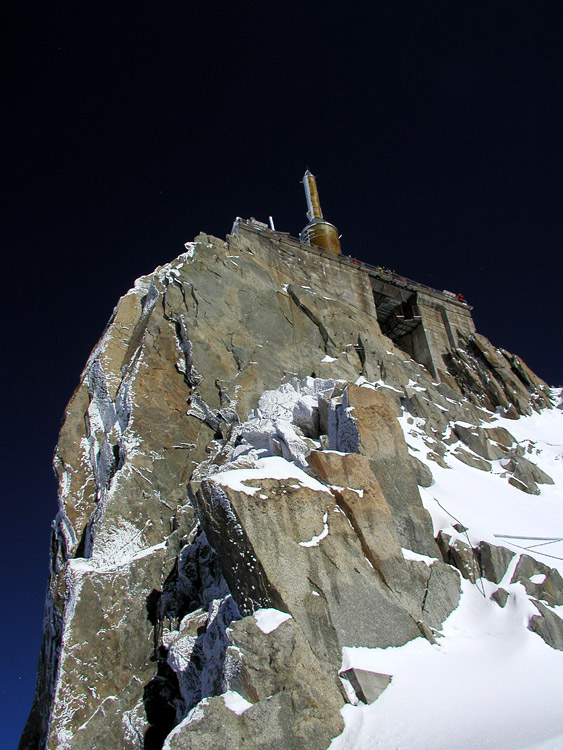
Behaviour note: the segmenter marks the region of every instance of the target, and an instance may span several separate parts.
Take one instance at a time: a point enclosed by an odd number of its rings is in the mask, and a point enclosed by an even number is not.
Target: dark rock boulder
[[[520,558],[512,578],[512,582],[519,582],[523,584],[528,594],[533,597],[543,600],[548,604],[552,606],[563,605],[563,578],[557,570],[546,565],[536,560],[528,555],[524,554]],[[538,582],[534,582],[534,578],[538,578]]]
[[[553,479],[530,460],[515,454],[503,463],[503,467],[508,472],[512,473],[512,477],[508,478],[510,483],[528,494],[540,495],[540,490],[537,484],[554,484]]]
[[[428,466],[415,456],[411,454],[411,462],[414,468],[417,482],[418,485],[425,488],[432,486],[434,480],[432,473]]]
[[[510,563],[514,556],[514,552],[504,547],[491,544],[483,541],[479,543],[478,552],[482,574],[490,581],[500,583],[504,576]]]
[[[491,600],[495,601],[501,608],[505,607],[509,597],[509,593],[503,588],[499,588],[490,596]]]
[[[481,427],[468,427],[464,425],[454,424],[453,429],[458,438],[472,451],[483,459],[494,460],[501,458],[506,455],[506,450],[495,445],[489,441],[489,434],[488,430]]]
[[[552,404],[549,398],[549,389],[546,383],[533,374],[519,358],[497,349],[483,335],[475,334],[471,337],[460,336],[460,347],[446,355],[446,366],[461,390],[472,402],[493,412],[500,406],[506,417],[513,418],[530,413],[531,409],[551,408]]]
[[[479,559],[477,551],[460,539],[454,539],[447,533],[442,531],[438,533],[437,542],[445,562],[453,566],[458,569],[463,577],[475,583],[477,579],[481,577],[481,572]]]
[[[533,616],[528,624],[528,628],[539,635],[548,645],[555,649],[563,651],[563,620],[550,609],[539,601],[534,601],[534,605],[541,614],[538,616]]]
[[[454,456],[463,463],[473,468],[483,471],[489,472],[492,470],[492,466],[490,462],[458,446],[453,453]]]

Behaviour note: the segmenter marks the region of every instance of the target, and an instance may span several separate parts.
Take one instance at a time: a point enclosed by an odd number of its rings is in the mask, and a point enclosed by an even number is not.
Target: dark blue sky
[[[344,252],[431,285],[463,293],[473,306],[478,329],[496,344],[518,354],[550,384],[563,385],[561,330],[563,126],[563,6],[558,2],[434,2],[310,3],[12,3],[4,25],[3,210],[5,321],[3,328],[3,516],[2,579],[5,584],[0,700],[6,747],[15,746],[31,704],[40,639],[51,519],[57,508],[50,464],[61,416],[85,363],[117,301],[138,276],[175,257],[201,229],[224,238],[235,216],[274,217],[277,228],[297,234],[306,221],[301,179],[306,165],[317,175],[325,216],[341,230]]]

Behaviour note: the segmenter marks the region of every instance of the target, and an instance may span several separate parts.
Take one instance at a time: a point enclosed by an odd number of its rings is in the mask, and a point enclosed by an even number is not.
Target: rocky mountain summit
[[[420,491],[433,486],[433,474],[461,463],[476,474],[489,474],[516,493],[537,496],[554,481],[528,445],[511,434],[511,421],[556,407],[549,388],[522,361],[466,327],[453,332],[442,352],[427,336],[433,362],[412,359],[421,348],[383,334],[373,284],[355,263],[282,241],[273,231],[240,231],[222,240],[202,234],[176,259],[143,278],[120,300],[65,412],[55,459],[61,509],[53,523],[50,576],[35,700],[20,748],[97,748],[326,748],[344,729],[341,707],[359,698],[352,681],[340,678],[344,649],[398,647],[420,638],[437,645],[443,623],[459,604],[462,579],[490,594],[500,609],[519,591],[533,609],[527,625],[553,649],[563,650],[563,580],[557,570],[511,547],[474,537],[467,520],[448,517],[439,525],[423,502]]]

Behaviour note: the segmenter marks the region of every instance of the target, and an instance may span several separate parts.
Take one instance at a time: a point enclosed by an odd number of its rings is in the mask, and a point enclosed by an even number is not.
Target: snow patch
[[[193,242],[186,242],[184,245],[186,251],[183,255],[187,258],[190,258],[188,259],[194,258],[195,252],[195,248],[197,243]]]
[[[318,535],[312,537],[309,541],[303,542],[299,542],[300,546],[309,548],[312,547],[317,547],[323,539],[327,537],[329,532],[328,521],[328,513],[325,512],[323,515],[323,528],[322,532]]]
[[[227,708],[238,715],[240,715],[250,708],[253,704],[245,699],[237,691],[230,690],[222,694],[222,697]]]
[[[264,609],[259,609],[254,612],[254,618],[259,629],[266,634],[270,633],[277,629],[281,624],[292,617],[289,613],[283,612],[273,608],[262,608]]]
[[[307,474],[297,466],[281,457],[274,456],[260,459],[255,462],[255,468],[243,469],[233,469],[213,474],[211,479],[221,485],[252,496],[261,490],[259,486],[253,487],[245,483],[255,480],[274,479],[280,480],[295,479],[299,481],[301,486],[307,487],[317,492],[328,493],[328,488],[317,480]]]
[[[426,392],[427,390],[426,388],[422,387],[416,382],[411,379],[410,378],[407,384],[407,387],[419,392]]]
[[[417,553],[411,550],[406,548],[402,548],[403,556],[405,560],[420,561],[424,563],[429,566],[433,565],[439,559],[425,555]]]

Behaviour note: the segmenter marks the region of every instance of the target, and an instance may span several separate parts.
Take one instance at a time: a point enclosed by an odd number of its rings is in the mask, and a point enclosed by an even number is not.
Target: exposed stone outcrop
[[[504,589],[500,587],[494,591],[490,598],[498,604],[501,608],[505,607],[509,597],[509,593]]]
[[[453,538],[448,534],[441,531],[438,535],[437,541],[443,556],[444,561],[452,565],[460,571],[463,577],[474,583],[482,574],[478,552],[467,543],[458,538]]]
[[[531,618],[528,626],[530,630],[537,633],[540,637],[554,648],[563,651],[563,619],[557,615],[540,601],[535,601],[534,605],[540,614]]]
[[[66,410],[55,459],[61,509],[53,525],[51,569],[36,697],[20,748],[217,748],[217,735],[225,733],[232,747],[326,747],[342,727],[339,710],[345,699],[338,678],[343,646],[391,646],[424,636],[431,641],[460,598],[456,566],[469,578],[476,555],[486,576],[502,579],[502,562],[493,550],[469,550],[442,537],[439,548],[417,487],[432,485],[431,471],[412,456],[397,418],[406,418],[422,434],[432,457],[447,467],[451,445],[480,462],[506,461],[505,471],[528,490],[550,480],[526,457],[510,433],[486,424],[497,405],[511,417],[548,405],[546,386],[519,360],[475,335],[451,353],[439,380],[381,333],[369,277],[351,265],[297,248],[286,249],[272,235],[238,234],[226,242],[201,234],[180,257],[143,278],[120,300]],[[229,473],[277,457],[287,460],[297,474],[229,482]],[[556,577],[548,573],[540,591],[522,564],[517,577],[535,598],[550,604],[561,596]],[[253,614],[266,607],[292,615],[269,635],[257,627]],[[556,615],[538,602],[539,616],[531,621],[540,635],[557,633]],[[237,714],[227,698],[232,692],[252,705]]]
[[[230,687],[248,703],[240,714],[226,708],[224,699],[211,699],[203,705],[195,716],[178,727],[165,745],[171,749],[184,748],[217,747],[218,739],[214,727],[220,725],[220,742],[227,747],[256,747],[325,748],[343,726],[339,711],[343,698],[342,692],[334,679],[329,679],[312,653],[308,642],[293,619],[282,622],[273,632],[265,633],[260,630],[254,618],[249,616],[233,624],[228,633],[234,658],[239,660],[239,670]]]
[[[539,614],[531,617],[528,628],[536,633],[553,648],[563,650],[563,619],[551,608],[563,604],[563,578],[557,570],[546,565],[526,554],[518,555],[515,560],[515,552],[504,547],[493,545],[487,542],[480,542],[479,547],[474,547],[458,538],[454,538],[443,532],[439,532],[437,541],[444,560],[458,569],[464,577],[474,583],[482,577],[494,583],[501,583],[509,589],[512,583],[522,585]],[[491,597],[502,609],[506,605],[511,592],[502,586],[491,593]],[[510,568],[512,574],[510,579],[505,578]]]
[[[508,472],[513,474],[508,481],[529,494],[540,495],[540,490],[537,484],[553,484],[553,479],[531,461],[522,456],[516,456],[510,458],[503,464],[503,468]]]
[[[483,335],[475,334],[470,338],[460,336],[460,347],[445,356],[447,369],[454,378],[463,393],[473,402],[494,412],[499,406],[508,418],[516,418],[521,415],[530,413],[530,408],[544,408],[550,406],[549,389],[546,383],[540,379],[517,357],[501,349],[496,349]]]
[[[536,560],[530,556],[525,554],[520,556],[518,563],[513,575],[511,582],[519,582],[523,584],[528,594],[538,599],[544,600],[548,605],[552,606],[563,605],[563,578],[558,571]],[[534,576],[541,580],[535,582],[531,580]]]
[[[480,542],[478,549],[478,557],[482,573],[488,580],[496,583],[500,583],[504,577],[508,569],[509,564],[514,557],[514,552],[504,547],[495,545],[485,542]]]
[[[229,633],[235,658],[241,658],[239,675],[231,684],[247,703],[235,711],[228,708],[228,693],[222,698],[211,698],[202,702],[195,713],[177,727],[166,741],[165,749],[178,750],[224,747],[233,748],[263,748],[282,747],[297,750],[306,746],[315,749],[326,748],[333,737],[343,729],[343,723],[338,710],[342,703],[343,697],[335,682],[327,678],[312,653],[307,641],[292,618],[284,622],[272,633],[261,633],[253,617],[247,617],[233,625]]]
[[[436,557],[437,552],[433,539],[431,520],[421,503],[417,485],[417,476],[409,456],[402,431],[395,417],[396,413],[392,408],[390,398],[385,392],[353,386],[348,388],[340,405],[334,411],[335,428],[331,433],[331,448],[342,451],[356,451],[368,457],[372,469],[392,510],[403,545],[420,553]]]

